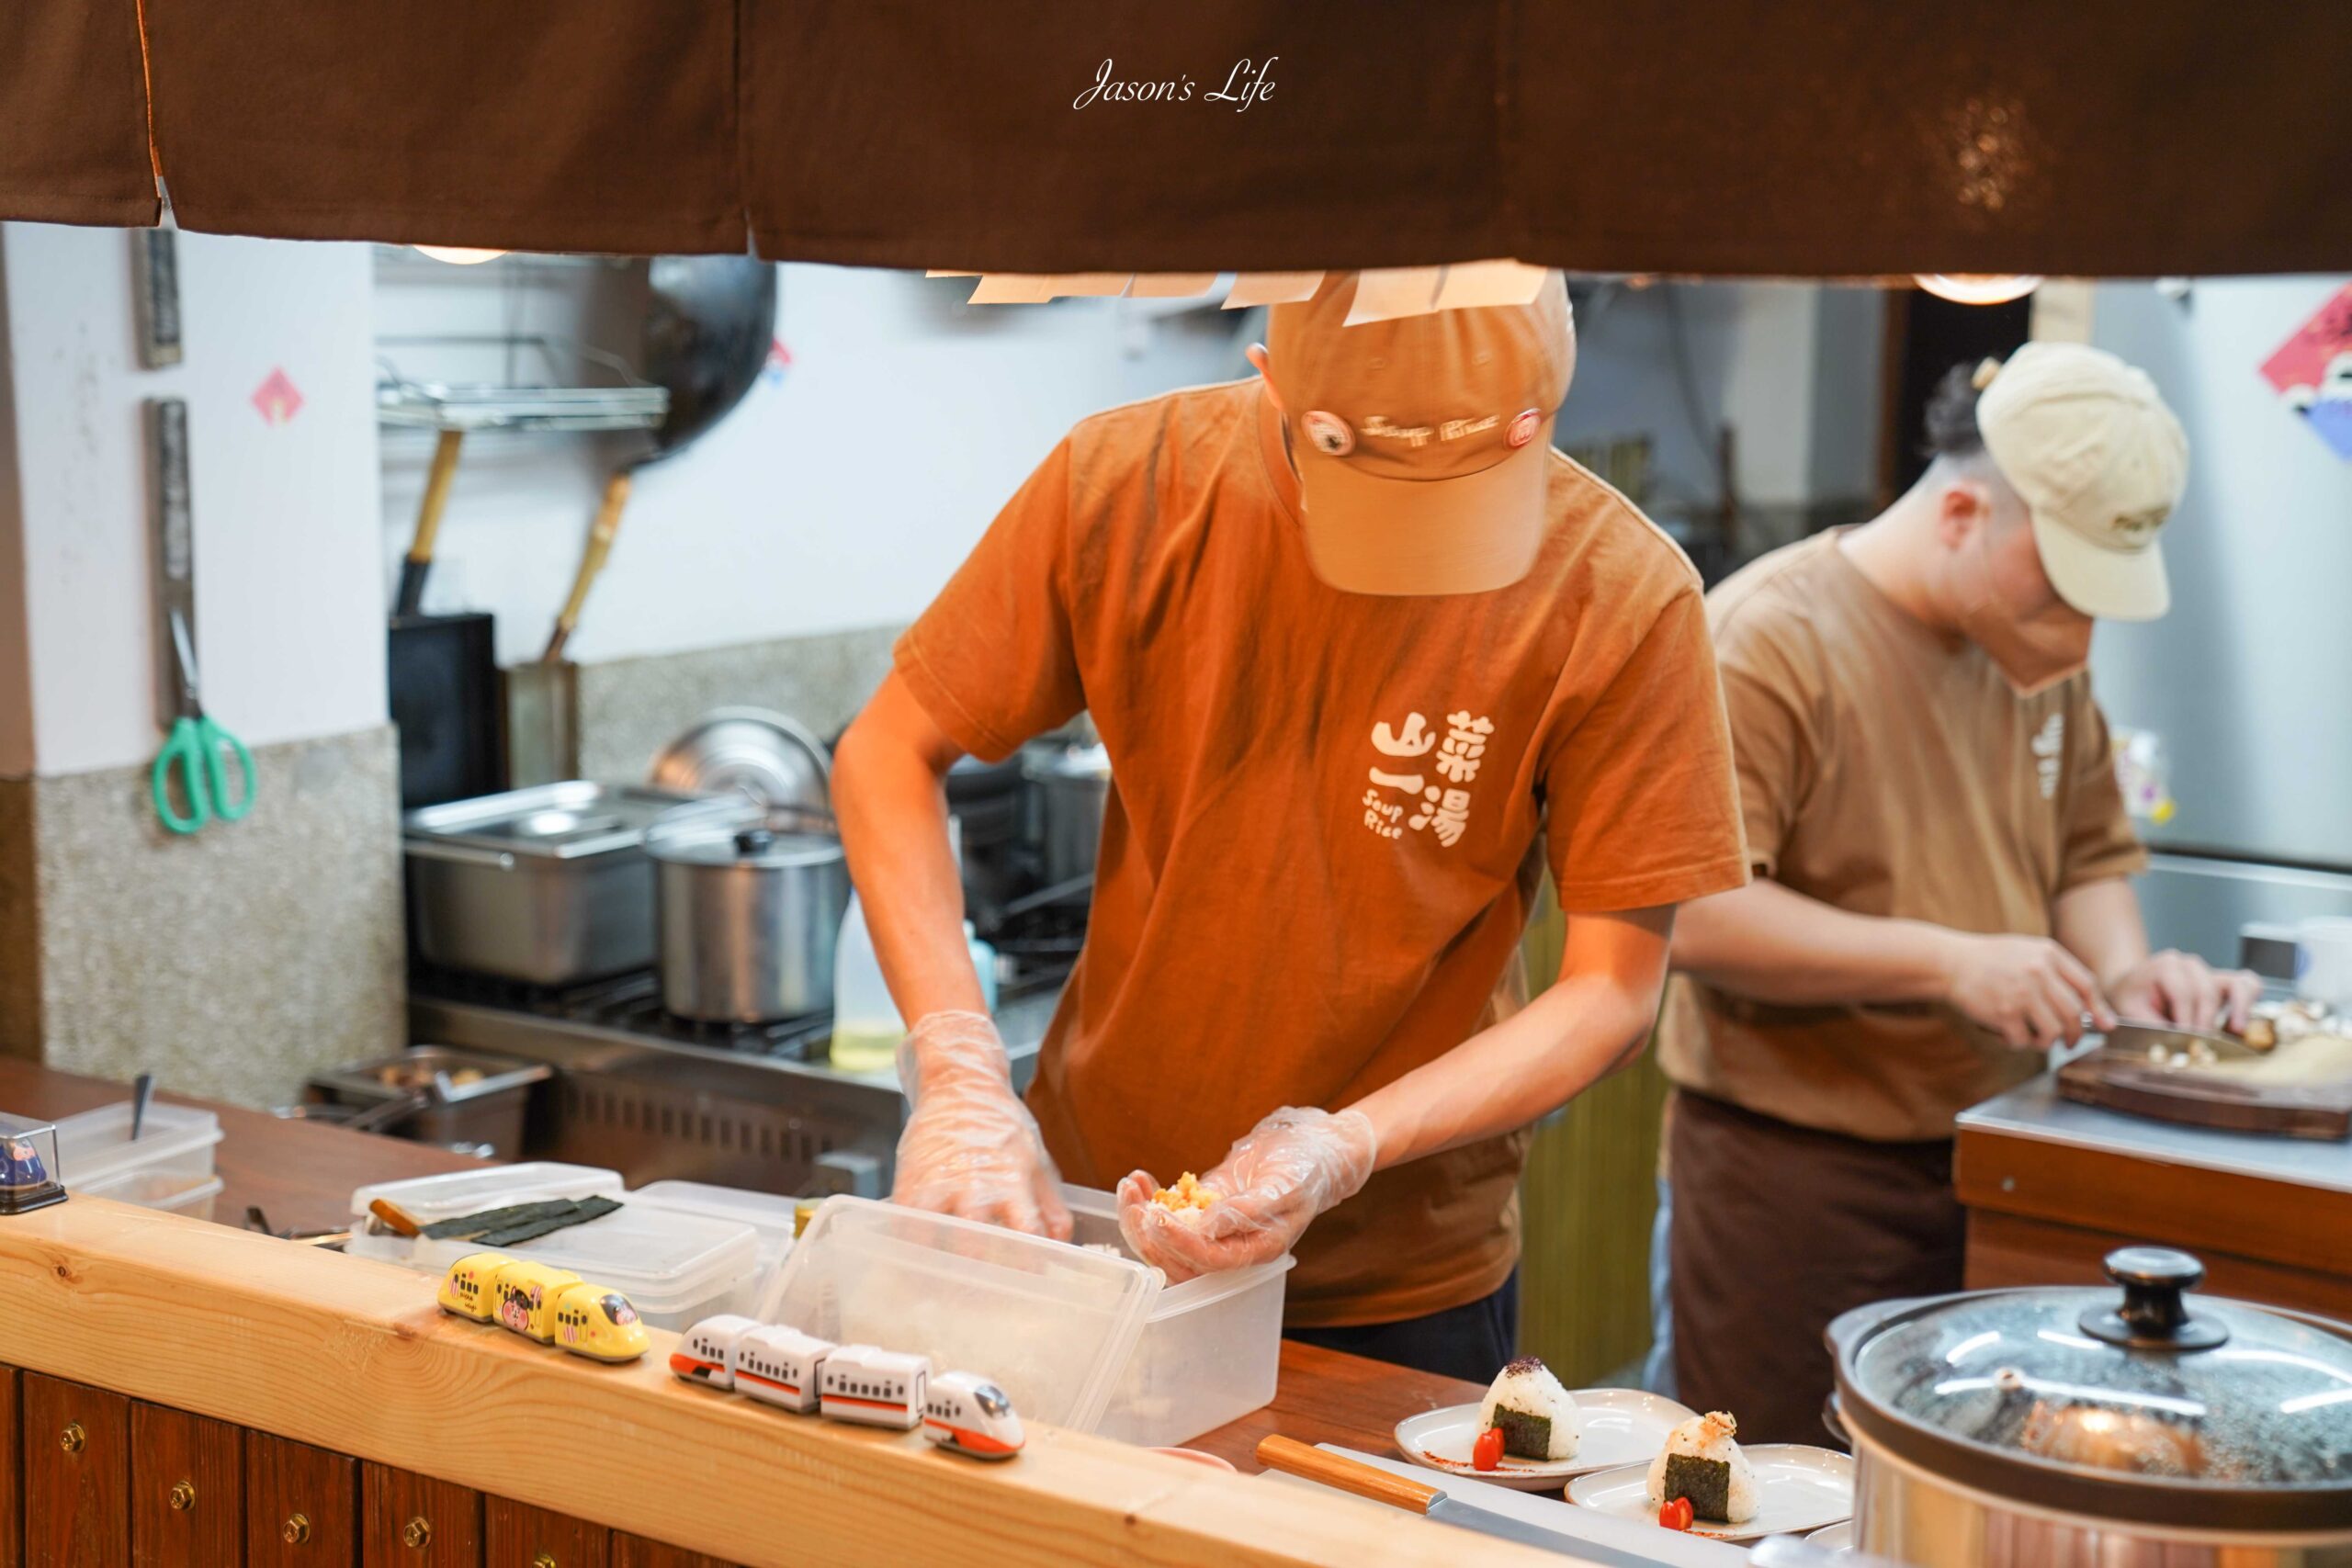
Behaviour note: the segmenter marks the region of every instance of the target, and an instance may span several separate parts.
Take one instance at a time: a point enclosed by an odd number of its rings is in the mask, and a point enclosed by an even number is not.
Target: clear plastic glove
[[[1158,1184],[1149,1173],[1138,1170],[1121,1182],[1118,1190],[1121,1232],[1137,1256],[1166,1271],[1171,1282],[1271,1260],[1288,1251],[1315,1218],[1361,1190],[1374,1168],[1376,1139],[1373,1124],[1362,1111],[1284,1108],[1272,1112],[1234,1145],[1224,1160],[1199,1180],[1221,1196],[1205,1209],[1180,1213],[1152,1201]]]
[[[1044,1147],[1035,1121],[1012,1090],[1008,1055],[995,1023],[983,1014],[943,1010],[921,1018],[899,1046],[897,1068],[912,1108],[898,1145],[893,1201],[905,1205],[995,1224],[1011,1229],[1068,1240],[1073,1224],[1057,1191],[1058,1173]]]

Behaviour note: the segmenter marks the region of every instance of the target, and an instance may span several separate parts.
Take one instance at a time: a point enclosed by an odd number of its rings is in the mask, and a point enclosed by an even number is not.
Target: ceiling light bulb
[[[2038,275],[1917,274],[1914,281],[1926,292],[1956,303],[1974,305],[1998,304],[2017,299],[2033,291],[2043,279]]]
[[[473,265],[496,259],[508,254],[504,250],[427,244],[416,244],[413,248],[422,254],[447,264],[461,265]]]

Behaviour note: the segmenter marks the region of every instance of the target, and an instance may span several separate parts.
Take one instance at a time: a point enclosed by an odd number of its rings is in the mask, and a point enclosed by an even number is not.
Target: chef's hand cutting
[[[2261,998],[2262,982],[2253,972],[2216,970],[2196,955],[2168,949],[2150,956],[2115,982],[2109,993],[2116,1010],[2127,1019],[2156,1021],[2196,1031],[2224,1029],[2235,1034],[2245,1032],[2252,1006]]]
[[[1118,1189],[1121,1230],[1132,1250],[1178,1282],[1194,1276],[1272,1260],[1288,1251],[1315,1218],[1361,1190],[1374,1168],[1377,1142],[1373,1122],[1362,1111],[1285,1108],[1271,1113],[1234,1145],[1223,1162],[1201,1178],[1201,1185],[1221,1195],[1205,1209],[1183,1214],[1153,1201],[1156,1183],[1148,1172],[1136,1171]]]
[[[893,1200],[899,1203],[1068,1240],[1073,1224],[1057,1191],[1057,1171],[1045,1149],[1035,1120],[1012,1091],[1008,1055],[994,1022],[983,1014],[945,1010],[918,1020],[898,1050],[899,1072],[912,1108],[899,1144]]]

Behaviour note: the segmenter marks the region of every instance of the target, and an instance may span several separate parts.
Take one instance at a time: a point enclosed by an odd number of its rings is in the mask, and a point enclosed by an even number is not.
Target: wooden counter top
[[[2206,1291],[2352,1321],[2352,1254],[2342,1239],[2352,1233],[2352,1145],[2183,1126],[2065,1101],[2045,1077],[1962,1114],[1957,1130],[1954,1184],[1969,1213],[1966,1284],[1971,1288],[2101,1282],[2104,1253],[2129,1243],[2157,1243],[2188,1250],[2207,1265]]]
[[[278,1232],[336,1228],[348,1222],[350,1192],[361,1185],[481,1167],[487,1162],[416,1143],[274,1117],[263,1112],[171,1094],[158,1094],[163,1100],[210,1109],[220,1117],[224,1138],[216,1150],[216,1170],[225,1184],[214,1208],[217,1222],[241,1227],[248,1206],[258,1205]],[[1392,1428],[1398,1420],[1419,1411],[1478,1400],[1484,1391],[1476,1385],[1286,1341],[1283,1346],[1279,1391],[1273,1404],[1190,1445],[1227,1459],[1247,1472],[1257,1472],[1254,1446],[1266,1434],[1278,1432],[1309,1443],[1331,1442],[1374,1453],[1393,1453]],[[0,1058],[0,1111],[51,1119],[129,1099],[127,1086]]]

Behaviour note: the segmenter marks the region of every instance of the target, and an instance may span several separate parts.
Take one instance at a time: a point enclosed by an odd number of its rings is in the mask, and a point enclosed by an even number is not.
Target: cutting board
[[[2153,1065],[2143,1054],[2102,1048],[2084,1054],[2056,1069],[2059,1092],[2069,1100],[2156,1119],[2233,1131],[2324,1140],[2352,1138],[2352,1076],[2293,1084],[2233,1077],[2218,1072],[2167,1068]],[[2278,1046],[2277,1061],[2283,1066],[2304,1041],[2293,1041]]]

